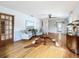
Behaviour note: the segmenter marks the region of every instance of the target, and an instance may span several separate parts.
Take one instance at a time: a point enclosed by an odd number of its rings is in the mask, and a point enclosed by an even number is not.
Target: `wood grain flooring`
[[[32,40],[27,40],[29,41],[24,40],[18,41],[13,44],[10,44],[0,49],[0,58],[74,58],[79,57],[77,55],[70,52],[67,48],[63,47],[59,47],[55,46],[56,45],[52,42],[48,42],[46,45],[40,44],[39,46],[35,47],[24,48],[24,47],[30,45],[28,44],[32,44],[30,43],[36,38],[32,38]]]

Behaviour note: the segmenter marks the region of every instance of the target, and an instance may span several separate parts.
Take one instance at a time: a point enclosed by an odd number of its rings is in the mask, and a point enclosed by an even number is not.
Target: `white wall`
[[[48,18],[43,18],[45,19],[42,19],[43,24],[42,29],[44,34],[48,33]]]
[[[49,28],[49,32],[54,33],[56,33],[57,29],[56,28],[56,22],[52,20],[53,21],[49,21],[49,26],[48,24]]]
[[[18,34],[20,30],[26,29],[25,28],[25,20],[28,20],[26,19],[30,20],[34,20],[35,24],[34,23],[35,28],[40,29],[40,21],[39,20],[35,18],[20,12],[10,9],[6,8],[2,6],[0,6],[0,12],[2,13],[6,13],[11,14],[15,16],[14,23],[14,41],[20,40],[20,34]]]
[[[61,29],[62,33],[64,33],[65,35],[66,31],[66,23],[67,25],[65,18],[64,18],[56,17],[58,18],[53,18],[49,19],[48,25],[49,23],[48,27],[49,25],[49,32],[53,33],[57,33],[58,31],[56,30],[58,30],[57,26],[57,22],[64,22],[64,24],[63,24]]]

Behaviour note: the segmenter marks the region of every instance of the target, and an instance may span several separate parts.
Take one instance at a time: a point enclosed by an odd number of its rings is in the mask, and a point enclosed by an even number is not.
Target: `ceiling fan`
[[[54,16],[51,15],[53,14],[48,14],[48,17],[51,18],[58,18]]]

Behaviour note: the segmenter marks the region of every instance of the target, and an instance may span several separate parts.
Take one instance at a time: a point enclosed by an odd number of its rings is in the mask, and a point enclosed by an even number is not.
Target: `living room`
[[[79,37],[79,20],[78,14],[79,16],[79,1],[0,1],[0,34],[0,58],[49,58],[64,58],[79,57],[78,53],[79,55],[78,48],[79,50],[79,45],[78,41]]]

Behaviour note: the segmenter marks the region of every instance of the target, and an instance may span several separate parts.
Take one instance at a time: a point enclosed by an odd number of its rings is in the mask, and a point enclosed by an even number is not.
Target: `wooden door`
[[[1,13],[0,14],[0,47],[7,45],[8,43],[12,43],[13,42],[14,32],[14,23],[13,25],[14,21],[14,16],[12,15]]]

